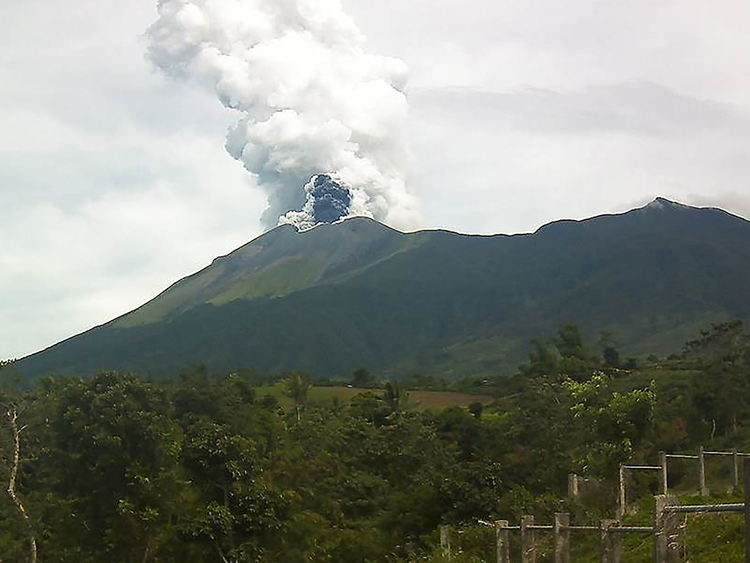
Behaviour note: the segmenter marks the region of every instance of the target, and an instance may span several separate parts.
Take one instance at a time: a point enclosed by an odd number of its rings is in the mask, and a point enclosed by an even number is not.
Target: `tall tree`
[[[171,418],[169,397],[163,389],[127,374],[103,373],[88,381],[72,380],[64,387],[55,419],[55,435],[58,441],[47,462],[55,466],[56,489],[60,491],[59,502],[69,504],[70,510],[54,526],[78,530],[72,542],[88,545],[92,560],[133,561],[148,563],[153,560],[161,545],[174,531],[171,525],[183,501],[181,493],[188,492],[182,488],[179,476],[180,430]]]
[[[26,428],[26,426],[19,426],[19,407],[17,403],[11,403],[3,406],[5,422],[10,432],[12,443],[12,453],[9,462],[9,476],[7,488],[7,492],[21,517],[27,530],[29,545],[29,559],[30,563],[36,563],[38,554],[36,533],[27,510],[18,494],[17,487],[17,481],[20,463],[21,463],[21,434]]]
[[[384,401],[392,413],[401,413],[407,406],[409,399],[409,393],[397,382],[387,382],[384,389],[383,398]]]
[[[285,383],[285,389],[286,395],[293,399],[294,405],[297,420],[299,421],[301,417],[301,413],[307,403],[308,391],[313,387],[311,376],[297,372],[289,376]]]
[[[352,375],[352,379],[351,383],[353,387],[362,388],[372,388],[375,384],[375,377],[370,371],[363,367],[360,367],[354,371]]]
[[[611,475],[618,464],[626,461],[630,458],[653,428],[656,403],[656,384],[652,381],[648,387],[634,390],[624,393],[612,391],[610,379],[606,375],[599,373],[586,382],[577,382],[571,379],[566,380],[563,385],[572,398],[571,412],[580,426],[576,429],[581,438],[576,456],[579,469],[586,473],[591,473],[603,476]]]
[[[712,325],[711,329],[702,331],[701,338],[687,343],[683,357],[694,360],[700,369],[700,375],[696,377],[693,389],[693,404],[711,430],[711,438],[718,430],[721,434],[738,433],[741,416],[746,413],[750,404],[750,337],[744,332],[741,320]]]

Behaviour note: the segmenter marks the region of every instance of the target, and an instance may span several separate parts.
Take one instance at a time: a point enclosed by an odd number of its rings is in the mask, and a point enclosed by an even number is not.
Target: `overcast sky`
[[[419,199],[422,220],[412,228],[437,227],[472,233],[528,232],[549,221],[626,210],[659,195],[696,205],[717,206],[750,218],[750,4],[745,0],[466,0],[342,0],[368,39],[369,52],[399,57],[410,66],[410,187]],[[146,61],[144,31],[156,18],[155,0],[0,0],[0,358],[21,357],[135,308],[178,279],[263,232],[259,220],[266,204],[253,178],[223,150],[225,133],[238,118],[197,85],[167,79]]]

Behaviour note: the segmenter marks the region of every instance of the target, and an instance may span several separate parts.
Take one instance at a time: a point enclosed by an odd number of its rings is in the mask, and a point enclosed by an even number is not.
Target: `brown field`
[[[492,397],[485,395],[476,395],[446,391],[408,391],[410,404],[415,405],[421,410],[433,409],[442,409],[457,406],[465,407],[473,403],[478,402],[486,405],[493,401]],[[366,389],[346,387],[313,387],[309,392],[308,397],[311,403],[322,403],[330,401],[336,396],[346,404],[357,394],[369,391],[379,395],[383,393],[383,389]],[[283,384],[257,389],[259,396],[268,395],[275,396],[283,407],[292,407],[291,400],[284,395]]]

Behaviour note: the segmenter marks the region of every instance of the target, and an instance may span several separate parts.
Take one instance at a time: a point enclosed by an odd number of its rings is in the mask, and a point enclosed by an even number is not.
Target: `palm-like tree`
[[[404,410],[408,402],[409,394],[396,382],[387,382],[385,386],[383,398],[384,401],[392,413],[398,413]]]
[[[292,398],[294,402],[297,420],[299,421],[301,417],[301,413],[307,401],[308,390],[313,386],[312,381],[309,375],[297,372],[288,377],[285,383],[286,391],[286,395]]]

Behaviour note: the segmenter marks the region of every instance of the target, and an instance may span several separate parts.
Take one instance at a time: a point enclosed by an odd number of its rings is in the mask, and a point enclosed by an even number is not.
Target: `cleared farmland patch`
[[[459,406],[466,407],[473,403],[480,403],[484,405],[492,403],[494,399],[490,396],[447,391],[427,391],[415,390],[407,392],[409,396],[409,404],[414,405],[420,410],[435,409],[442,409]],[[347,387],[312,387],[308,394],[308,399],[312,404],[328,402],[336,398],[347,404],[357,394],[370,392],[379,395],[383,394],[383,389],[370,389]],[[284,394],[284,384],[278,384],[271,387],[262,387],[256,389],[259,397],[270,395],[275,397],[284,408],[292,407],[292,400]]]

